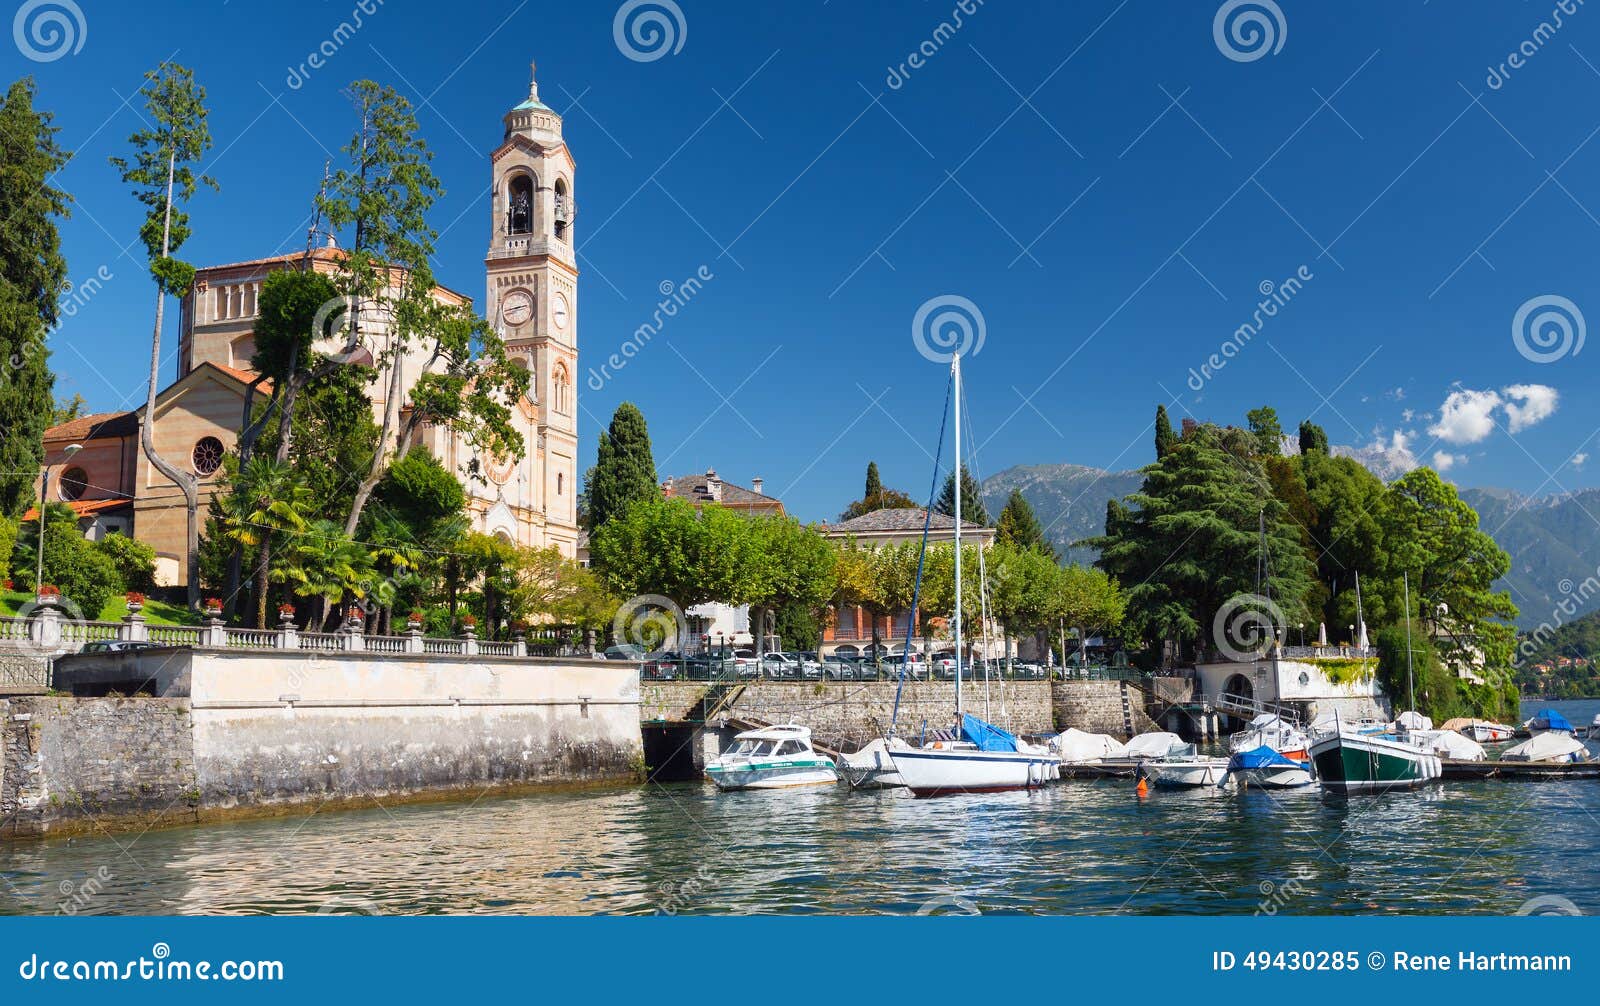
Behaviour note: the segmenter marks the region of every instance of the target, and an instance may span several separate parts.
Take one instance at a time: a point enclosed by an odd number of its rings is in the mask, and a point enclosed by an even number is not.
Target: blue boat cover
[[[1558,712],[1552,709],[1545,709],[1537,713],[1529,725],[1532,730],[1548,731],[1575,732],[1573,725]]]
[[[1301,766],[1301,763],[1288,758],[1279,752],[1267,746],[1261,746],[1247,751],[1236,752],[1231,756],[1228,768],[1230,772],[1241,769],[1265,768],[1278,766],[1289,767]]]
[[[979,750],[995,752],[1017,752],[1017,742],[1015,737],[1006,731],[969,714],[963,714],[962,723],[962,735],[965,740],[977,746]]]

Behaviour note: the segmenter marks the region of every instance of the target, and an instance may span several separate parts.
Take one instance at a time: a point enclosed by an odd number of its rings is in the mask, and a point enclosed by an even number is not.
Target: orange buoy
[[[1139,797],[1144,797],[1148,795],[1149,791],[1149,786],[1145,778],[1141,777],[1138,781],[1136,788],[1136,792]]]

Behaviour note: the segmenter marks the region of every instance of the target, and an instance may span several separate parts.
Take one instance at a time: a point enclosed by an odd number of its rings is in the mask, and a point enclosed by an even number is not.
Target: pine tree
[[[1047,555],[1053,560],[1057,557],[1054,549],[1046,537],[1032,508],[1018,489],[1013,489],[998,519],[996,541],[1012,545],[1018,549],[1036,551]]]
[[[1264,406],[1246,413],[1248,427],[1256,442],[1256,453],[1263,456],[1273,456],[1280,455],[1283,432],[1276,410],[1270,406]]]
[[[1157,461],[1163,458],[1177,443],[1178,439],[1172,428],[1169,417],[1164,405],[1158,405],[1156,413],[1155,426],[1155,448]]]
[[[964,463],[960,469],[961,483],[961,506],[963,522],[986,527],[990,525],[990,519],[982,501],[980,487]],[[953,472],[947,478],[940,496],[935,506],[936,511],[947,516],[953,516],[955,509],[955,490],[956,478]]]
[[[629,401],[617,407],[608,429],[599,436],[597,462],[587,489],[590,527],[596,531],[637,501],[659,498],[661,492],[653,459],[646,421],[639,409]]]
[[[57,146],[50,115],[33,109],[34,83],[30,77],[14,82],[0,100],[0,217],[5,223],[0,229],[0,360],[6,363],[0,377],[0,517],[20,514],[32,500],[35,475],[44,459],[42,436],[53,414],[53,379],[47,364],[46,335],[57,322],[57,299],[66,285],[67,264],[61,254],[56,218],[68,216],[68,194],[48,184],[50,177],[65,164],[69,156]]]
[[[1325,430],[1308,419],[1301,422],[1299,429],[1299,445],[1301,454],[1308,454],[1314,452],[1329,453],[1329,443]]]
[[[1196,650],[1213,650],[1223,641],[1211,639],[1214,616],[1235,597],[1261,591],[1256,576],[1263,545],[1259,526],[1265,520],[1265,547],[1271,571],[1270,593],[1282,619],[1279,630],[1304,618],[1306,596],[1312,591],[1314,571],[1295,527],[1272,492],[1258,464],[1229,455],[1206,430],[1176,445],[1162,460],[1145,468],[1142,489],[1127,499],[1136,509],[1124,515],[1108,509],[1108,535],[1087,543],[1101,550],[1100,567],[1129,586],[1127,628],[1151,641],[1169,639],[1193,643]]]
[[[866,474],[863,498],[870,499],[883,493],[883,487],[876,462],[869,462]]]

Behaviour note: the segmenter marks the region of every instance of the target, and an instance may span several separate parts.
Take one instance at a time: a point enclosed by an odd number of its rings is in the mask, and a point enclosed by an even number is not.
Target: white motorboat
[[[1412,732],[1408,737],[1437,754],[1442,758],[1457,761],[1485,761],[1486,752],[1482,745],[1468,736],[1455,730],[1443,729],[1441,730]]]
[[[1120,757],[1126,754],[1126,745],[1109,734],[1096,734],[1070,728],[1049,739],[1048,748],[1057,755],[1062,765],[1072,765],[1097,763],[1106,759]]]
[[[1023,742],[1011,734],[963,711],[962,684],[964,655],[961,608],[963,568],[961,494],[954,493],[953,531],[954,547],[953,608],[951,617],[956,740],[935,742],[920,748],[890,748],[888,752],[901,779],[915,796],[922,796],[1024,789],[1043,785],[1059,776],[1060,767],[1056,756],[1047,749]],[[959,351],[951,357],[950,387],[953,409],[954,473],[962,473],[962,390]]]
[[[902,787],[906,784],[899,774],[889,753],[891,749],[906,749],[910,746],[898,738],[879,738],[872,741],[857,752],[841,755],[838,767],[840,778],[853,789],[873,789]]]
[[[1479,744],[1507,742],[1513,739],[1515,732],[1515,728],[1511,726],[1487,721],[1473,721],[1466,729],[1461,732]]]
[[[1215,787],[1221,785],[1227,773],[1228,759],[1217,757],[1193,756],[1181,756],[1151,760],[1144,763],[1143,772],[1153,785],[1169,788],[1184,788]]]
[[[833,761],[812,748],[810,728],[793,724],[767,727],[743,732],[735,737],[734,744],[706,766],[705,776],[721,790],[775,789],[830,784],[837,780],[837,770]]]
[[[1267,746],[1291,759],[1303,761],[1308,760],[1309,738],[1299,725],[1275,713],[1263,713],[1254,718],[1245,730],[1232,734],[1229,739],[1229,752],[1241,752]]]
[[[1308,786],[1315,782],[1309,758],[1295,759],[1270,746],[1261,745],[1256,747],[1232,751],[1227,763],[1226,780],[1241,788],[1290,789]]]
[[[1561,731],[1546,731],[1535,735],[1501,753],[1500,758],[1506,761],[1535,762],[1547,763],[1556,762],[1585,762],[1591,759],[1587,746],[1572,733]]]

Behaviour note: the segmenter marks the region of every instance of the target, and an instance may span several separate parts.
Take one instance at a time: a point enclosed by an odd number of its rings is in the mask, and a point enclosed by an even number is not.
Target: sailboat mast
[[[1406,637],[1408,684],[1408,708],[1415,711],[1414,684],[1411,645],[1411,611],[1409,603],[1409,589],[1408,572],[1403,571],[1404,598],[1406,617]]]
[[[953,631],[955,646],[955,702],[958,725],[962,716],[962,627],[961,623],[962,581],[961,527],[962,521],[961,416],[962,396],[959,357],[959,352],[952,357],[952,370],[954,413],[954,459],[954,544],[955,550],[954,583],[955,604],[953,619]]]

